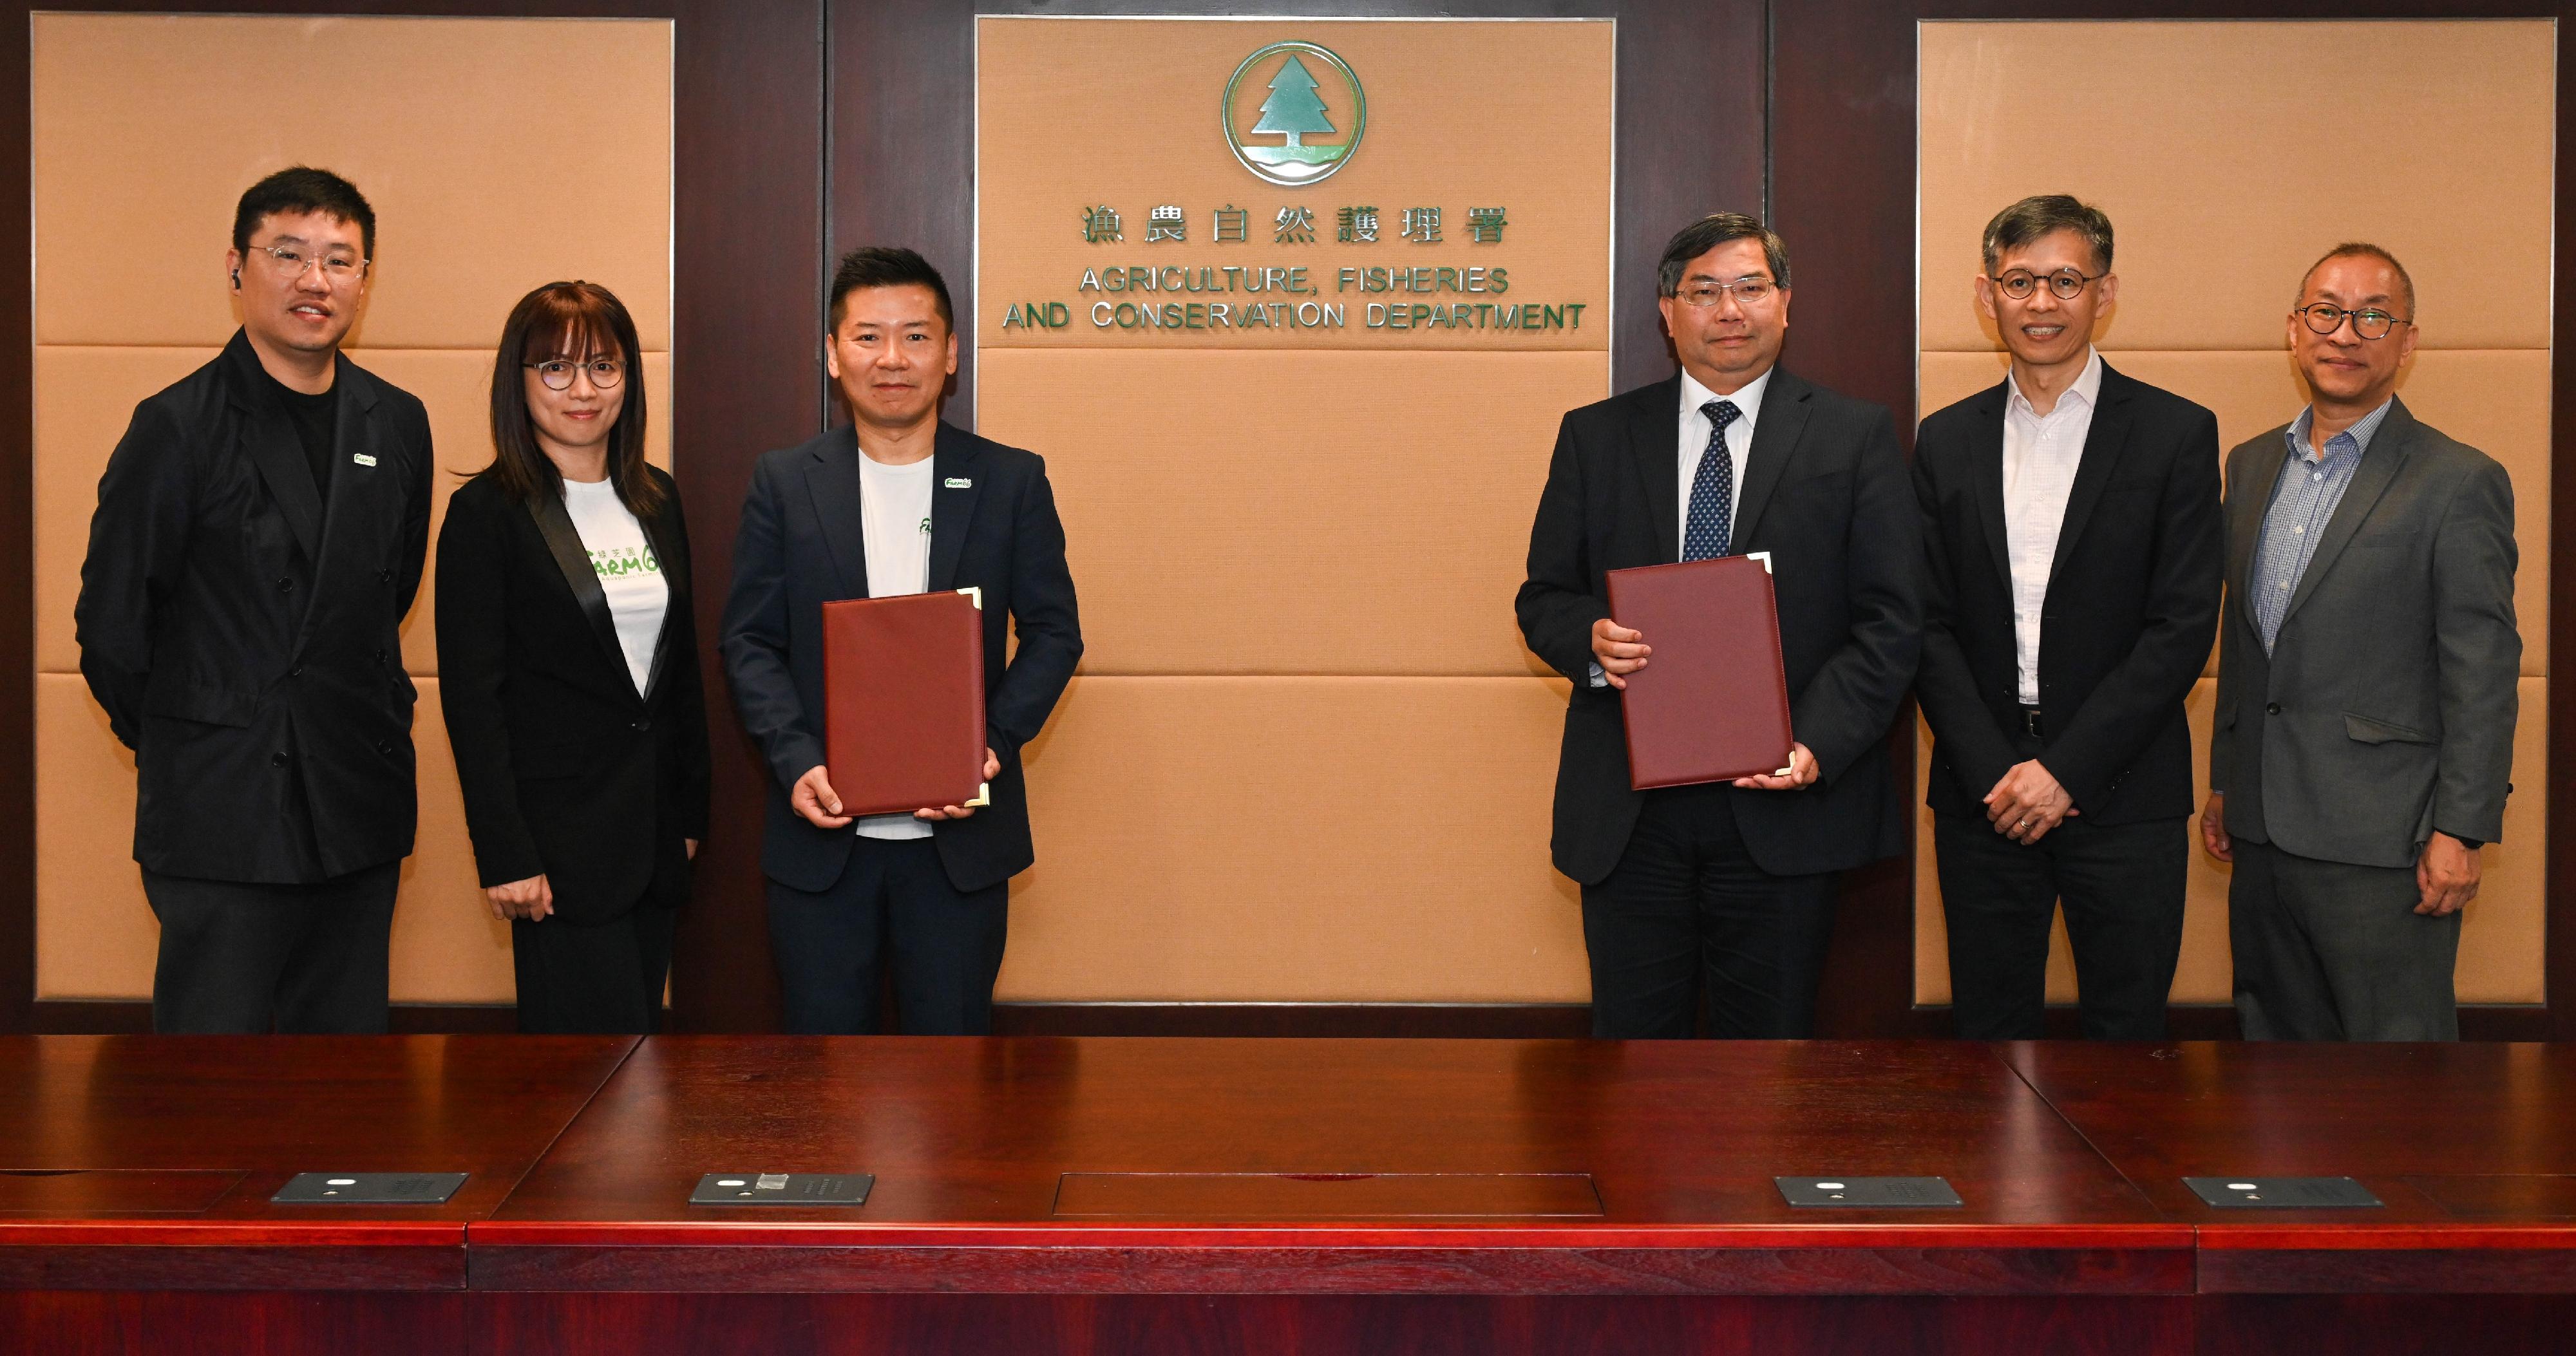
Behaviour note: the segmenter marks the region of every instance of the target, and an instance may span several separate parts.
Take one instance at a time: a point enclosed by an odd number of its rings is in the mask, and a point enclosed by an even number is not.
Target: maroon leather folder
[[[866,815],[983,804],[986,732],[980,592],[961,590],[823,603],[826,768],[846,815]]]
[[[1766,556],[1731,556],[1693,562],[1610,571],[1606,576],[1611,616],[1620,626],[1639,631],[1650,651],[1646,667],[1627,676],[1622,704],[1633,789],[1716,782],[1781,772],[1789,766],[1792,734],[1774,591]]]

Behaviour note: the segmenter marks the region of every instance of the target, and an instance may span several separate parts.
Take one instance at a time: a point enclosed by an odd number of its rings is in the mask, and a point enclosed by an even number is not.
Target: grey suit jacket
[[[2496,461],[2416,420],[2400,399],[2375,434],[2295,590],[2272,653],[2266,656],[2248,595],[2257,547],[2285,454],[2285,425],[2233,448],[2227,460],[2228,599],[2221,618],[2220,669],[2211,762],[2212,789],[2225,795],[2228,833],[2306,857],[2364,865],[2409,867],[2433,830],[2484,841],[2500,839],[2517,710],[2521,648],[2512,601],[2516,550],[2510,477]]]

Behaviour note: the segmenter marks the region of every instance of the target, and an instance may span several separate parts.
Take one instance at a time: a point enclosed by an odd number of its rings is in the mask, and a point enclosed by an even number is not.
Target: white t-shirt
[[[862,517],[869,596],[876,598],[926,592],[930,545],[934,458],[903,465],[882,465],[862,452],[859,456],[862,487]],[[857,823],[857,834],[878,839],[915,839],[933,836],[932,824],[908,813],[862,816]]]
[[[659,562],[639,521],[618,496],[612,481],[587,482],[563,481],[565,506],[606,597],[618,641],[637,692],[642,694],[650,681],[651,667],[669,600],[669,589]]]

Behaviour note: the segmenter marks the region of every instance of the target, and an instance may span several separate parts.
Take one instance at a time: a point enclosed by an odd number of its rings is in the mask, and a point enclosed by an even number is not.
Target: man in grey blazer
[[[2204,845],[2234,867],[2229,903],[2236,1006],[2248,1039],[2456,1040],[2453,979],[2462,907],[2477,894],[2480,847],[2500,837],[2513,739],[2521,645],[2512,604],[2516,552],[2510,479],[2496,461],[2418,421],[2393,394],[2402,365],[2418,343],[2413,283],[2394,257],[2376,245],[2341,244],[2306,276],[2287,333],[2312,402],[2294,421],[2237,446],[2227,457],[2228,578]]]

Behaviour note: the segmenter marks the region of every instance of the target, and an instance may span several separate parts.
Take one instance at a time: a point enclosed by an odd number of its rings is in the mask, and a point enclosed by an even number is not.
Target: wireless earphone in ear
[[[237,268],[231,271],[231,278],[232,284],[237,291],[240,284],[240,270]]]

